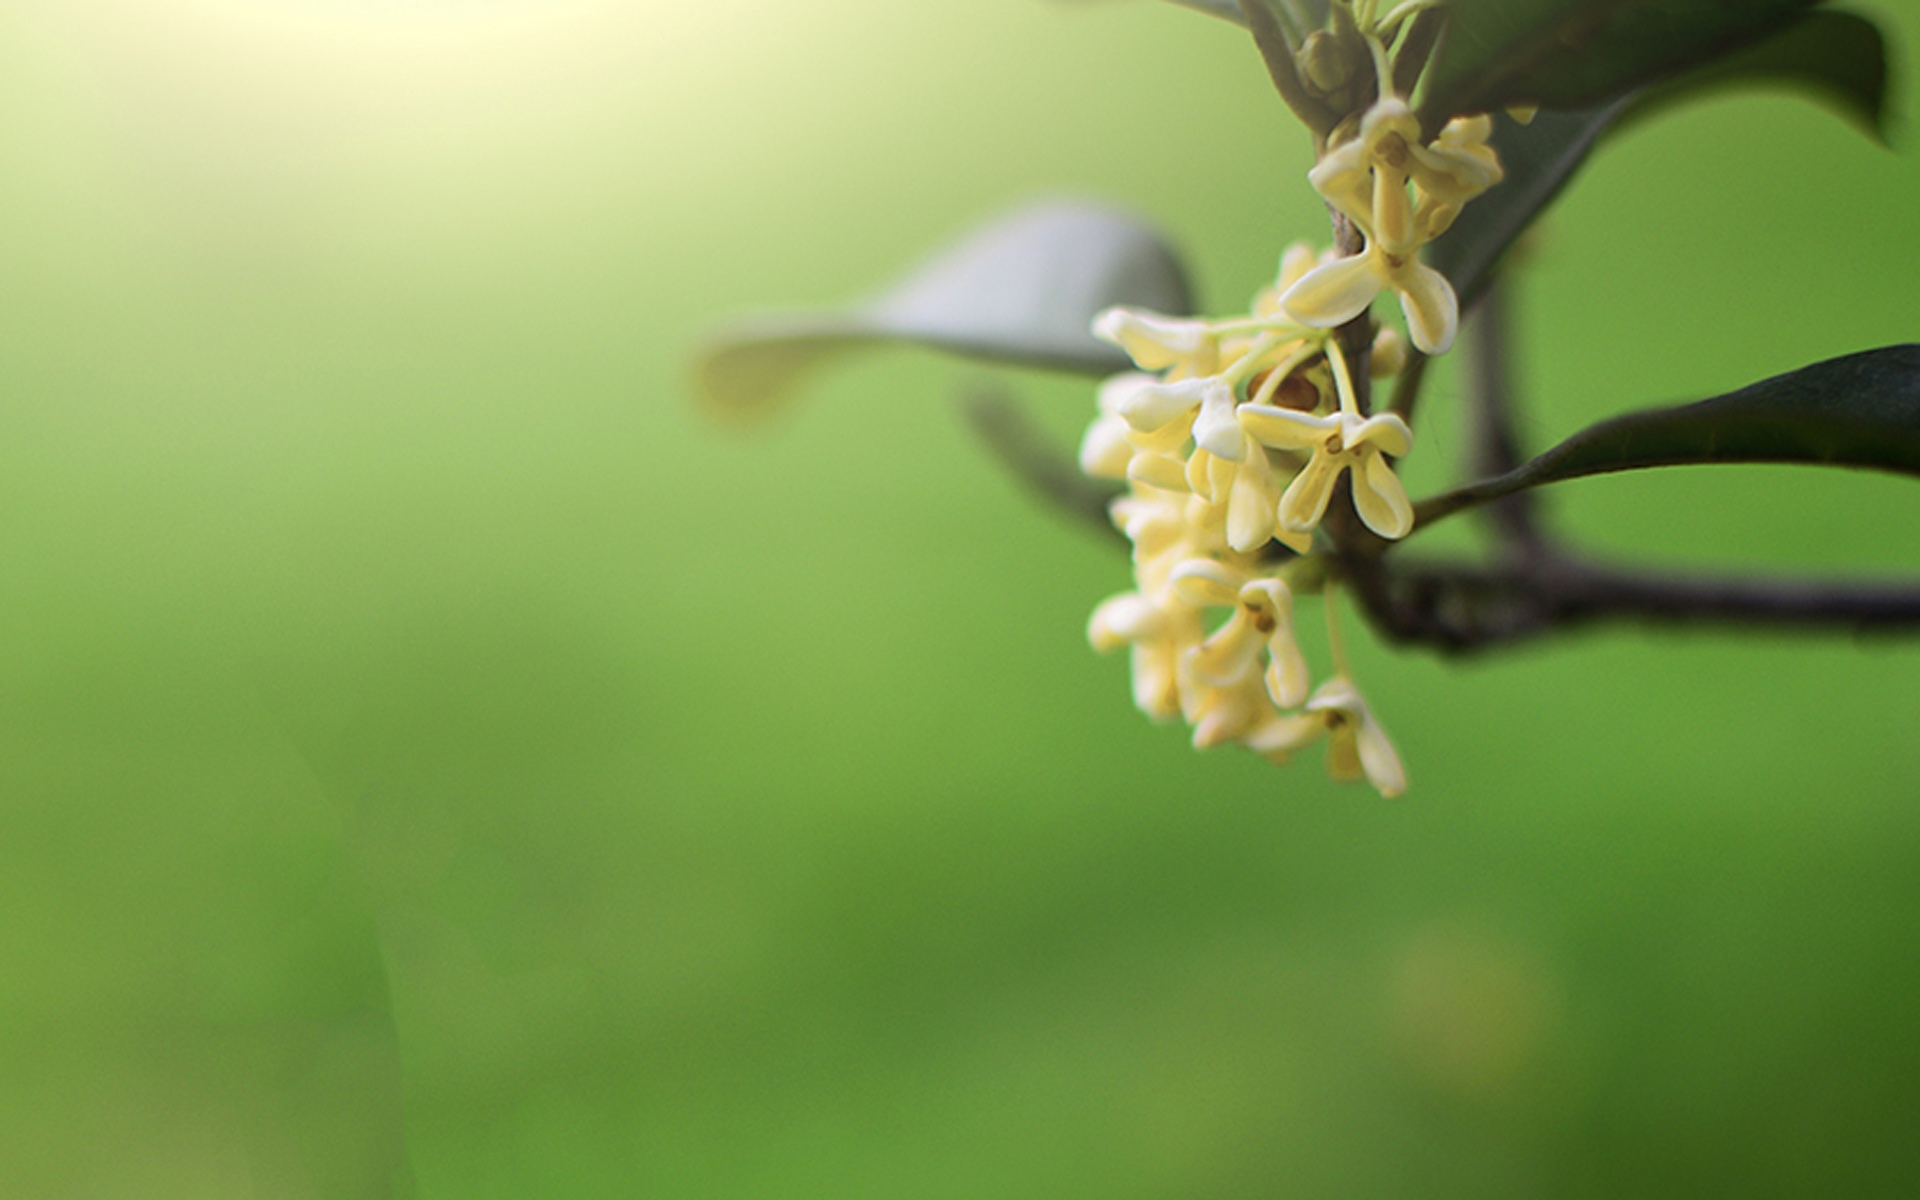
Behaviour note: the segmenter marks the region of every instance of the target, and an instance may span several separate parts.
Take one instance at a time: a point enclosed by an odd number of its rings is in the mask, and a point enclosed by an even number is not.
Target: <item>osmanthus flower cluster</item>
[[[1124,350],[1140,370],[1110,378],[1099,391],[1099,414],[1082,443],[1080,465],[1089,475],[1127,481],[1128,492],[1112,503],[1112,519],[1133,544],[1134,588],[1099,605],[1090,622],[1089,637],[1098,650],[1131,649],[1135,703],[1155,720],[1184,719],[1200,749],[1235,742],[1279,763],[1325,735],[1335,778],[1366,778],[1386,796],[1404,791],[1407,779],[1397,754],[1350,676],[1327,596],[1333,671],[1316,689],[1293,629],[1293,584],[1324,579],[1314,538],[1344,474],[1358,518],[1382,539],[1397,540],[1412,532],[1414,511],[1391,462],[1412,450],[1413,432],[1399,414],[1364,412],[1339,328],[1364,316],[1384,290],[1397,294],[1413,347],[1430,356],[1448,351],[1458,324],[1458,301],[1446,278],[1420,261],[1420,249],[1447,229],[1465,204],[1502,178],[1486,116],[1455,118],[1428,142],[1405,98],[1395,94],[1379,21],[1359,29],[1377,64],[1378,98],[1331,141],[1308,176],[1313,186],[1365,239],[1357,255],[1316,254],[1303,243],[1286,250],[1275,283],[1257,294],[1247,315],[1208,321],[1113,307],[1095,319],[1094,334]],[[1367,358],[1370,378],[1395,375],[1408,360],[1405,344],[1390,328],[1376,331]]]
[[[1332,250],[1293,245],[1244,313],[1199,319],[1175,248],[1134,214],[1080,201],[1037,204],[992,223],[883,293],[837,312],[767,316],[715,341],[697,363],[696,382],[722,417],[744,421],[772,412],[820,363],[867,345],[905,342],[967,356],[1108,375],[1079,455],[1085,473],[1123,486],[1077,487],[1002,391],[965,396],[975,430],[1021,482],[1074,517],[1110,518],[1132,544],[1133,586],[1099,605],[1088,628],[1096,648],[1129,651],[1135,703],[1156,720],[1186,722],[1196,746],[1239,745],[1278,762],[1324,741],[1330,772],[1396,794],[1407,786],[1401,762],[1354,680],[1334,622],[1336,584],[1385,637],[1457,652],[1510,645],[1596,620],[1729,621],[1797,628],[1920,630],[1920,583],[1693,576],[1610,564],[1565,548],[1542,518],[1537,488],[1604,471],[1750,460],[1920,473],[1920,343],[1847,353],[1701,401],[1615,414],[1526,459],[1507,382],[1504,282],[1519,266],[1508,252],[1610,134],[1641,113],[1718,92],[1728,80],[1800,80],[1885,137],[1887,42],[1872,20],[1809,0],[1740,4],[1719,0],[1473,0],[1175,0],[1246,28],[1282,102],[1312,135],[1316,158],[1305,173],[1332,217]],[[1424,361],[1454,345],[1463,304],[1479,304],[1476,370],[1457,389],[1477,475],[1411,504],[1396,467],[1412,450]],[[1453,514],[1491,504],[1492,556],[1413,558],[1392,547]],[[1328,622],[1325,659],[1296,638],[1296,609],[1319,595]],[[1394,376],[1392,403],[1374,408],[1372,380]]]

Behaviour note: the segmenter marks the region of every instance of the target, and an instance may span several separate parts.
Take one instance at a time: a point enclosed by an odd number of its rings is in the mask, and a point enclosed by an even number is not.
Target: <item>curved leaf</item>
[[[874,300],[841,312],[771,316],[745,321],[711,339],[693,362],[695,386],[712,410],[731,417],[753,420],[773,412],[818,365],[853,348],[878,343],[913,343],[980,358],[1104,374],[1128,368],[1126,356],[1090,335],[1089,324],[1100,311],[1119,303],[1182,316],[1193,310],[1185,274],[1164,239],[1151,227],[1124,212],[1085,202],[1053,202],[1027,207],[981,229]]]
[[[1856,14],[1832,9],[1805,13],[1764,40],[1643,91],[1620,122],[1628,126],[1677,104],[1732,88],[1760,84],[1777,84],[1800,90],[1821,101],[1883,144],[1887,144],[1886,101],[1888,79],[1887,44],[1877,24]]]
[[[1416,526],[1428,525],[1449,514],[1529,488],[1594,474],[1655,467],[1715,463],[1793,463],[1871,469],[1920,476],[1920,344],[1903,344],[1853,354],[1814,364],[1721,396],[1682,406],[1630,413],[1587,428],[1507,474],[1422,502],[1416,509]]]
[[[1472,303],[1500,256],[1552,200],[1602,139],[1688,101],[1738,86],[1786,82],[1825,99],[1884,143],[1886,104],[1886,46],[1878,27],[1864,18],[1838,11],[1805,13],[1757,44],[1660,84],[1626,95],[1607,105],[1571,112],[1541,112],[1527,126],[1499,117],[1491,141],[1506,171],[1506,180],[1464,208],[1456,223],[1428,250],[1427,262],[1449,277],[1465,306]]]
[[[1639,86],[1723,56],[1771,34],[1818,0],[1515,0],[1447,0],[1448,25],[1421,104],[1422,116],[1435,127],[1454,114],[1492,110],[1513,104],[1536,104],[1549,109],[1580,109],[1608,102]]]

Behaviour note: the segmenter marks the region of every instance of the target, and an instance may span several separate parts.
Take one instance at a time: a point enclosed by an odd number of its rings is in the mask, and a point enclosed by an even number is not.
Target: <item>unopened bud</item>
[[[1300,75],[1308,90],[1317,96],[1324,97],[1343,88],[1353,80],[1357,66],[1353,46],[1345,40],[1325,31],[1317,31],[1309,35],[1296,57]]]

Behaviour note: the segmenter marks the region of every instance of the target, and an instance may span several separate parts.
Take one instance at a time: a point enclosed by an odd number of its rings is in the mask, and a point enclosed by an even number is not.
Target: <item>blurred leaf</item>
[[[1426,501],[1418,507],[1418,522],[1429,523],[1451,513],[1528,488],[1595,474],[1652,467],[1717,463],[1790,463],[1865,468],[1920,476],[1920,344],[1902,344],[1819,362],[1715,398],[1681,406],[1630,413],[1587,428],[1507,474]]]
[[[1236,0],[1171,0],[1176,4],[1223,18],[1242,25],[1246,25],[1246,17]]]
[[[1453,226],[1430,246],[1426,260],[1452,282],[1463,308],[1471,304],[1499,258],[1561,190],[1609,126],[1632,102],[1630,97],[1605,106],[1574,112],[1540,112],[1527,126],[1499,116],[1491,141],[1507,174],[1503,181],[1463,208]]]
[[[1289,30],[1273,6],[1255,0],[1247,10],[1247,25],[1278,93],[1299,119],[1319,138],[1324,138],[1345,113],[1306,89],[1296,58],[1296,47],[1305,40],[1297,30]]]
[[[1756,84],[1779,84],[1796,87],[1833,106],[1839,114],[1886,144],[1887,43],[1877,24],[1856,14],[1830,10],[1806,12],[1764,40],[1643,91],[1620,120],[1626,126],[1684,101],[1698,99],[1732,88]]]
[[[748,320],[713,339],[694,361],[695,384],[704,402],[715,411],[745,421],[773,412],[818,365],[851,349],[878,343],[913,343],[984,359],[1104,374],[1128,369],[1126,356],[1090,335],[1089,325],[1097,313],[1118,303],[1181,316],[1193,310],[1187,279],[1168,244],[1154,229],[1128,214],[1089,203],[1051,202],[1026,208],[981,229],[873,301],[838,313],[779,315]]]
[[[1276,18],[1290,40],[1296,44],[1304,40],[1307,34],[1326,26],[1329,13],[1329,0],[1250,0]],[[1249,24],[1248,13],[1239,0],[1170,0],[1175,4],[1211,14],[1244,26]]]
[[[1642,85],[1734,52],[1775,31],[1818,0],[1544,0],[1448,0],[1448,27],[1420,107],[1430,126],[1459,113],[1487,111],[1513,104],[1537,104],[1550,109],[1581,109],[1604,103]]]

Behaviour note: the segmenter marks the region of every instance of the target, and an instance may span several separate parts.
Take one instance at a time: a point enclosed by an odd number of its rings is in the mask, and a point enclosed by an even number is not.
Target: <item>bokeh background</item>
[[[1240,30],[1166,4],[462,0],[8,0],[0,26],[0,1195],[38,1197],[1517,1197],[1909,1195],[1920,1166],[1920,643],[1605,629],[1466,665],[1359,644],[1357,672],[1411,767],[1414,791],[1399,802],[1227,750],[1201,755],[1130,709],[1123,662],[1088,652],[1085,614],[1128,578],[1121,553],[1032,503],[975,447],[949,401],[971,369],[904,351],[834,370],[773,426],[744,436],[703,419],[684,384],[688,346],[729,312],[853,298],[977,221],[1038,193],[1114,198],[1169,230],[1216,312],[1242,306],[1287,240],[1325,229],[1303,174],[1308,154]],[[1920,336],[1920,166],[1795,99],[1746,95],[1637,129],[1596,161],[1538,240],[1518,298],[1529,437],[1538,445],[1618,409],[1717,392],[1814,359]],[[1909,479],[1764,468],[1720,468],[1567,484],[1554,515],[1585,544],[1662,563],[1920,571],[1920,496]],[[1066,444],[1093,409],[1084,381],[1009,376]],[[1440,374],[1412,469],[1418,491],[1441,484],[1459,454]],[[1919,46],[1920,13],[1861,4]]]

